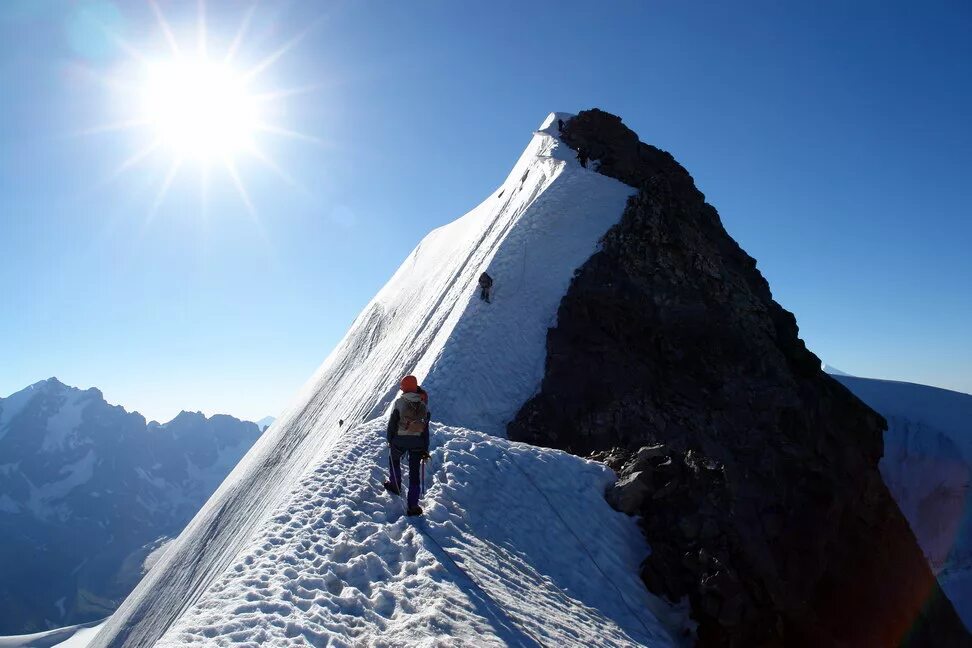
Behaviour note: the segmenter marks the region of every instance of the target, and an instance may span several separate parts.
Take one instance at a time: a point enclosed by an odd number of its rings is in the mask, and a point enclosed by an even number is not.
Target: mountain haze
[[[80,390],[50,378],[0,400],[0,572],[0,634],[22,634],[103,618],[112,612],[142,576],[144,558],[164,540],[176,536],[260,434],[255,424],[225,416],[183,412],[167,423],[147,422],[141,415],[107,403],[99,389]]]

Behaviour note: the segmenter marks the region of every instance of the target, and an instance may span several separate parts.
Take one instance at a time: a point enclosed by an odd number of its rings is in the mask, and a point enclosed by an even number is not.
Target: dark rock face
[[[639,514],[653,552],[641,569],[648,589],[674,600],[687,596],[699,625],[698,640],[702,646],[809,646],[972,645],[972,640],[936,582],[906,522],[886,489],[878,470],[885,421],[820,369],[820,363],[799,338],[795,318],[775,302],[754,261],[731,239],[687,172],[669,154],[643,143],[613,115],[592,109],[567,122],[561,139],[590,159],[588,166],[637,188],[619,223],[605,235],[602,248],[578,271],[559,309],[557,326],[548,332],[546,370],[540,393],[525,405],[508,428],[510,438],[584,454],[612,450],[606,460],[621,476],[608,498],[618,509]]]

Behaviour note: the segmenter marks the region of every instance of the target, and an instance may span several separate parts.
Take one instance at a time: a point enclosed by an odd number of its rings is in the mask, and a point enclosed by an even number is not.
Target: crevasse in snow
[[[432,415],[437,422],[502,436],[506,422],[537,389],[542,378],[547,328],[555,323],[557,308],[576,269],[595,252],[599,238],[621,215],[631,187],[581,167],[557,136],[557,119],[570,116],[552,113],[538,130],[503,185],[469,213],[425,237],[358,318],[289,408],[244,458],[164,556],[96,637],[93,646],[150,646],[179,619],[182,636],[192,636],[191,622],[240,566],[258,537],[269,537],[278,510],[313,486],[313,470],[338,465],[339,418],[351,423],[383,416],[397,391],[397,381],[404,373],[415,373],[432,394]],[[614,604],[573,597],[569,613],[581,615],[563,627],[581,624],[600,615],[619,643],[646,639],[605,607]],[[531,558],[537,597],[567,595],[578,586],[548,588],[557,571],[538,568]],[[454,520],[430,517],[429,525],[441,523],[444,543],[472,541],[478,533]],[[347,530],[382,518],[373,500],[357,499],[365,514],[346,518]],[[439,584],[413,583],[417,587],[439,587],[443,593],[459,588],[467,599],[475,589],[454,574],[452,584],[437,570]],[[484,269],[495,279],[492,305],[478,301],[475,281]],[[522,556],[527,550],[543,553],[543,545],[530,548],[521,535],[509,540],[508,551]],[[495,482],[476,483],[476,475],[468,475],[468,488],[498,488]],[[348,465],[346,470],[373,471],[374,456],[363,465]],[[634,604],[648,616],[645,628],[655,627],[643,600]],[[524,609],[509,612],[529,625],[530,614]],[[325,625],[345,623],[339,608]],[[295,601],[271,601],[268,606],[300,605]],[[446,623],[447,610],[428,623]],[[411,567],[422,571],[418,553]],[[403,617],[394,622],[407,625],[414,621]],[[489,462],[477,462],[485,475]],[[336,596],[325,587],[324,600]],[[560,544],[548,547],[548,553],[562,549]],[[493,628],[494,635],[502,639],[504,631]],[[549,461],[541,450],[537,462]],[[371,631],[382,625],[375,617]],[[292,578],[303,574],[292,567]]]

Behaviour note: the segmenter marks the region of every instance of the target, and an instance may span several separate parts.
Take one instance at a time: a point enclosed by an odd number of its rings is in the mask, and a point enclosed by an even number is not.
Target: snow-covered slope
[[[0,400],[0,634],[26,633],[103,618],[112,612],[142,576],[142,559],[163,536],[176,536],[260,435],[255,425],[226,416],[210,417],[184,412],[168,423],[147,422],[141,415],[107,403],[98,389],[79,390],[50,378]]]
[[[832,366],[825,363],[821,363],[821,369],[825,372],[834,376],[852,376],[852,374],[849,374],[837,368]]]
[[[0,648],[86,648],[100,629],[101,622],[92,622],[26,635],[0,636]]]
[[[911,383],[836,375],[836,379],[888,420],[888,429],[885,435],[885,453],[880,464],[882,476],[907,519],[942,586],[967,626],[972,630],[972,503],[969,498],[972,479],[972,395]]]
[[[469,646],[544,645],[671,645],[667,630],[652,616],[650,609],[671,613],[649,595],[636,574],[647,548],[634,520],[609,508],[601,493],[614,476],[603,466],[563,453],[517,444],[472,431],[436,425],[424,520],[406,519],[401,501],[381,489],[386,456],[382,419],[346,431],[313,472],[309,473],[219,580],[158,643],[159,648],[213,645],[293,645],[370,646],[434,645],[436,639]]]
[[[95,639],[94,646],[150,646],[230,572],[259,535],[274,525],[271,513],[284,507],[309,471],[332,460],[341,418],[350,423],[382,416],[397,391],[398,377],[414,372],[432,393],[432,411],[435,421],[502,436],[506,423],[536,390],[542,378],[547,328],[555,322],[557,308],[575,270],[596,251],[598,238],[619,219],[632,188],[581,167],[556,136],[558,114],[549,115],[501,187],[471,212],[425,237],[357,320],[287,411],[269,429]],[[492,305],[477,300],[476,279],[486,269],[495,280]]]

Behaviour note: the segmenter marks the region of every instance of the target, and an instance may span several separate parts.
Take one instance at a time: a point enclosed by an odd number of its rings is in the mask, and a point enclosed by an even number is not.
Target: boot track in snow
[[[437,459],[423,517],[406,518],[399,503],[372,485],[386,470],[383,420],[348,429],[330,455],[304,479],[262,534],[159,642],[159,648],[240,644],[366,646],[430,645],[448,636],[455,646],[552,646],[575,645],[622,646],[674,646],[669,629],[649,611],[656,610],[673,628],[683,620],[647,592],[637,576],[637,566],[648,551],[633,518],[612,510],[603,499],[603,489],[614,477],[604,466],[560,452],[516,444],[472,431],[433,424],[433,456]],[[533,480],[543,481],[549,494],[539,490]]]

